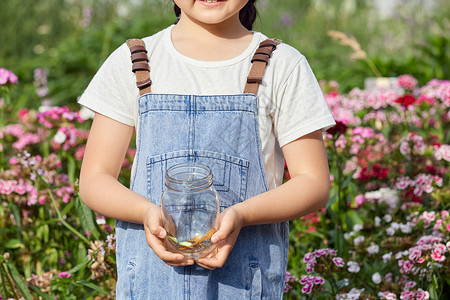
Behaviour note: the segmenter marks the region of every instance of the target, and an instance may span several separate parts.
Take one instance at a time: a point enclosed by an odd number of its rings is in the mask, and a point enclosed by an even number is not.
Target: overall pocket
[[[207,166],[211,169],[213,176],[213,185],[219,195],[219,199],[221,211],[225,208],[245,200],[246,199],[247,179],[249,164],[247,160],[221,153],[204,150],[181,150],[148,157],[147,160],[147,197],[155,204],[160,205],[161,196],[165,188],[165,173],[167,169],[176,164],[186,162],[196,162],[201,163]]]

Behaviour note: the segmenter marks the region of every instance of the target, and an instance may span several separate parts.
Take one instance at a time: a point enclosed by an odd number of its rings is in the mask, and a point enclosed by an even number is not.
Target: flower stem
[[[375,73],[376,77],[383,77],[382,75],[370,59],[366,58],[365,59],[366,63],[367,63],[371,70]]]
[[[48,193],[51,199],[53,205],[58,216],[58,218],[63,224],[66,227],[73,233],[76,235],[84,242],[88,245],[89,245],[89,241],[79,232],[65,221],[62,216],[60,211],[57,206],[56,202],[51,191],[49,189]]]
[[[15,299],[18,299],[15,288],[8,273],[8,269],[6,265],[6,263],[2,263],[1,266],[2,269],[0,271],[1,276],[4,290],[5,292],[5,296],[7,296],[6,283],[4,276],[6,277],[8,281],[14,295]]]

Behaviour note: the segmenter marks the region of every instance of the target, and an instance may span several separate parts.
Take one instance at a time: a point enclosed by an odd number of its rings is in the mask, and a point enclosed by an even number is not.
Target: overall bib
[[[130,40],[129,45],[132,53],[133,67],[141,94],[139,101],[139,120],[137,132],[137,149],[131,183],[131,189],[158,205],[165,187],[165,171],[175,164],[183,162],[200,162],[210,167],[213,174],[213,184],[218,193],[221,210],[268,190],[261,151],[258,122],[258,106],[256,91],[266,64],[276,44],[271,40],[263,41],[255,54],[245,93],[237,95],[214,95],[206,96],[163,94],[150,93],[150,81],[145,48],[140,40]],[[116,290],[117,299],[196,299],[282,299],[287,262],[288,242],[288,222],[256,226],[243,227],[224,267],[209,271],[197,265],[182,267],[169,266],[159,259],[147,244],[143,225],[116,220],[118,282]]]

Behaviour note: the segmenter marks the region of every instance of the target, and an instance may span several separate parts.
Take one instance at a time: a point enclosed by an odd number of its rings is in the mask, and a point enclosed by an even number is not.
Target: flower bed
[[[344,95],[339,94],[337,83],[321,82],[328,103],[338,123],[324,134],[332,179],[330,200],[322,211],[291,222],[289,261],[285,292],[285,299],[443,299],[448,296],[449,276],[450,190],[449,186],[450,136],[449,130],[450,82],[434,80],[419,88],[417,81],[409,75],[399,76],[397,89],[354,90]],[[114,221],[92,213],[83,203],[78,194],[77,179],[90,123],[89,112],[53,106],[46,100],[38,110],[16,109],[9,93],[18,80],[12,72],[0,68],[1,101],[0,165],[0,299],[14,298],[35,299],[77,299],[82,298],[113,299],[116,279]],[[134,152],[129,150],[119,180],[127,184]],[[37,71],[35,83],[38,96],[45,98],[45,72]]]

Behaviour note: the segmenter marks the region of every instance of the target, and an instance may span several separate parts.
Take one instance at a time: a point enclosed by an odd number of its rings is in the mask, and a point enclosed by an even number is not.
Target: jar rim
[[[194,187],[196,182],[201,182],[200,186],[201,185],[205,185],[204,181],[207,179],[212,182],[213,175],[211,169],[206,165],[201,163],[195,162],[182,162],[184,163],[179,163],[174,165],[167,169],[166,174],[166,179],[174,183],[179,184],[183,184],[189,182]],[[181,173],[174,174],[170,174],[180,168],[198,168],[198,169],[206,171],[205,174],[200,173],[196,173],[202,176],[191,180],[187,180],[177,179],[172,176],[176,175]]]

